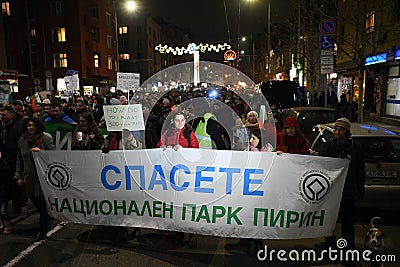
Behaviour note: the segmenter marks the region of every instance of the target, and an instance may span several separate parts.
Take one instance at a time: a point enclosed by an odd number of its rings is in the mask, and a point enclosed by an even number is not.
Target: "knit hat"
[[[20,100],[15,100],[13,104],[16,105],[24,106],[22,101]]]
[[[334,127],[341,127],[347,129],[349,132],[351,128],[351,124],[350,121],[346,118],[340,118],[336,120],[334,124]]]
[[[296,119],[293,117],[288,117],[288,119],[287,117],[284,125],[284,128],[291,127],[298,127],[300,126]]]
[[[254,116],[258,118],[258,113],[255,111],[251,111],[247,113],[246,118],[250,118],[248,117],[252,114],[256,115]]]

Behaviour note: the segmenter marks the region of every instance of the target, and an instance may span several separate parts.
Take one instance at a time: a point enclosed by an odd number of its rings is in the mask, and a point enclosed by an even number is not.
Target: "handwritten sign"
[[[65,76],[64,79],[66,86],[66,93],[67,95],[71,95],[73,94],[74,90],[79,90],[79,78],[77,74],[75,74],[71,76]]]
[[[140,74],[138,73],[126,73],[118,72],[117,75],[117,89],[125,92],[131,90],[135,90],[139,88],[140,80]]]
[[[145,128],[142,110],[142,104],[135,104],[133,105],[116,105],[104,106],[104,113],[106,125],[108,131],[121,131],[125,129],[132,131],[137,130],[144,130]]]

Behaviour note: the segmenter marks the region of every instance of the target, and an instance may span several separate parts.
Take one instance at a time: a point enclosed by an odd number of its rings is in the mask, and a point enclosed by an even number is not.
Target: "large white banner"
[[[289,239],[321,237],[330,235],[334,228],[348,164],[348,159],[341,159],[289,154],[278,155],[271,152],[223,151],[196,149],[163,150],[159,149],[128,151],[112,151],[106,154],[99,151],[44,151],[33,153],[40,180],[51,216],[60,220],[86,224],[107,225],[118,225],[170,230],[227,237],[247,237],[263,239]]]

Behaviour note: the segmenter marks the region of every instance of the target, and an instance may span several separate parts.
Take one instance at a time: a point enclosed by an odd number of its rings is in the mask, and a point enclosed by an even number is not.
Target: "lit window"
[[[128,32],[128,27],[126,26],[122,26],[120,27],[119,28],[118,32],[121,36],[121,34],[127,34]]]
[[[112,70],[113,69],[112,65],[113,67],[113,61],[111,56],[108,56],[107,59],[107,65],[109,70]]]
[[[10,16],[10,9],[9,2],[3,2],[1,3],[2,11],[2,15]]]
[[[58,54],[54,54],[53,57],[54,64],[54,68],[60,68],[67,67],[67,54],[65,53],[60,53]]]
[[[66,42],[66,29],[61,27],[56,27],[58,28],[53,28],[53,42]]]
[[[122,53],[124,54],[119,54],[119,59],[122,60],[129,60],[130,58],[130,57],[129,53]]]
[[[35,28],[31,28],[31,37],[36,37],[36,29]]]
[[[372,32],[374,31],[374,27],[375,11],[372,11],[367,14],[366,23],[366,32]]]
[[[96,54],[94,56],[94,67],[99,68],[100,67],[99,56],[100,55]]]

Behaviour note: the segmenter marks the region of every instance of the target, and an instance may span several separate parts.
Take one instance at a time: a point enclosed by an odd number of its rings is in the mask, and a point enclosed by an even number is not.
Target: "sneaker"
[[[6,235],[11,234],[12,226],[12,225],[11,221],[3,221],[3,225],[4,229],[2,234]]]

